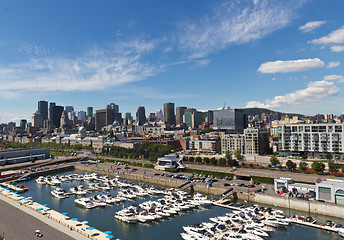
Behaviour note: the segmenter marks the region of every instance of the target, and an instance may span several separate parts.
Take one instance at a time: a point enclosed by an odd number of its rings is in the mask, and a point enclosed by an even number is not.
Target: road
[[[294,173],[287,170],[285,171],[262,169],[237,168],[234,172],[232,167],[225,167],[205,165],[191,164],[187,164],[189,168],[203,170],[223,172],[230,173],[247,175],[267,177],[274,178],[284,177],[288,178],[292,178],[296,181],[312,182],[314,183],[318,179],[333,179],[344,180],[344,178],[327,175],[308,174],[300,173]],[[109,159],[113,159],[117,161],[128,161],[132,162],[151,163],[151,162],[143,160],[135,160],[115,158],[107,157],[103,157]]]
[[[58,239],[69,240],[75,239],[56,229],[44,222],[39,220],[38,219],[19,209],[0,199],[0,236],[4,233],[5,239],[12,240],[24,240],[39,239],[39,238],[35,236],[35,230],[39,229],[43,235],[41,239],[50,240],[54,240]]]

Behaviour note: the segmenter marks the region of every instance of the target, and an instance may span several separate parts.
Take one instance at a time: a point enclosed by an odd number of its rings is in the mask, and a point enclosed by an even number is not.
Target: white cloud
[[[336,81],[338,83],[343,83],[344,81],[344,76],[342,75],[328,75],[324,77],[324,80],[329,81]]]
[[[329,62],[327,66],[327,68],[332,68],[337,67],[341,64],[340,63],[339,61],[331,61],[333,62]]]
[[[15,93],[32,91],[36,92],[45,91],[93,91],[106,89],[119,86],[128,83],[142,80],[163,70],[163,65],[148,63],[144,60],[144,55],[154,49],[154,44],[149,42],[145,42],[133,41],[135,42],[116,45],[116,49],[106,49],[94,48],[78,57],[58,57],[49,58],[48,56],[31,58],[30,61],[14,64],[0,65],[0,92]]]
[[[336,46],[331,46],[331,50],[334,52],[343,52],[344,50],[344,46],[334,45]]]
[[[276,96],[271,100],[267,99],[264,103],[255,101],[251,101],[246,104],[247,108],[257,107],[264,108],[277,108],[283,105],[293,105],[305,103],[318,101],[326,98],[330,96],[333,96],[338,94],[340,90],[337,86],[335,86],[334,82],[324,81],[317,81],[315,82],[308,82],[307,88],[290,93],[280,96]]]
[[[198,22],[186,21],[180,24],[181,31],[178,36],[178,42],[182,51],[187,54],[189,58],[202,58],[217,50],[223,49],[232,44],[244,44],[255,40],[260,39],[273,32],[288,25],[295,16],[296,10],[306,1],[294,1],[282,2],[278,0],[261,0],[259,1],[246,0],[242,1],[223,1],[223,3],[213,8],[211,13],[205,16]]]
[[[268,62],[261,64],[257,71],[263,73],[280,73],[297,72],[309,70],[315,68],[321,68],[325,66],[325,63],[319,59],[317,58],[313,58],[315,59],[304,59],[285,61],[280,61],[282,60],[272,62]]]
[[[299,28],[301,31],[307,33],[305,32],[310,32],[319,27],[325,23],[327,22],[325,21],[310,21],[312,22],[308,22],[304,25],[299,27]]]
[[[328,35],[321,38],[312,40],[311,43],[318,44],[326,44],[324,45],[331,44],[340,44],[344,43],[344,26],[342,26],[342,27],[332,32]]]

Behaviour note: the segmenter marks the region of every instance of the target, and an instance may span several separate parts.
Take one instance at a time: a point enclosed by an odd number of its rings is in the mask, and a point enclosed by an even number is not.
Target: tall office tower
[[[51,116],[50,122],[55,128],[59,128],[60,126],[60,121],[63,110],[64,112],[64,107],[62,106],[55,106],[57,105],[50,107],[50,118]]]
[[[183,106],[179,107],[176,107],[176,125],[179,125],[183,123],[183,117],[184,113],[187,108],[188,107],[184,107]]]
[[[39,101],[38,104],[38,112],[42,115],[43,119],[43,120],[47,120],[48,118],[48,102],[46,101]]]
[[[131,121],[133,120],[133,118],[130,112],[126,112],[128,113],[125,113],[125,119],[127,119]]]
[[[87,107],[87,118],[93,117],[93,107]]]
[[[67,106],[66,105],[65,110],[67,114],[74,111],[74,107],[72,106]]]
[[[163,113],[162,109],[158,109],[156,113],[156,121],[159,122],[163,121]]]
[[[150,113],[148,117],[148,121],[151,122],[155,122],[156,120],[156,118],[155,113]]]
[[[43,126],[43,118],[41,114],[41,112],[40,114],[37,110],[37,112],[33,114],[32,119],[32,123],[33,127],[38,128],[42,128]]]
[[[236,132],[243,132],[245,123],[243,111],[242,109],[232,109],[228,107],[226,108],[222,108],[221,110],[217,110],[213,111],[213,117],[214,129],[219,130],[232,130]]]
[[[146,122],[145,107],[143,106],[139,106],[137,111],[136,114],[136,120],[138,123],[138,125],[142,125]]]
[[[111,125],[115,122],[121,125],[122,121],[121,113],[116,113],[115,110],[110,108],[111,109],[106,109],[96,110],[95,119],[95,126],[97,131],[99,131],[105,126]]]
[[[51,123],[52,121],[52,108],[57,105],[55,104],[57,103],[51,102],[49,104],[49,119]]]
[[[21,119],[20,122],[20,127],[21,129],[25,129],[26,128],[27,120],[25,119]]]
[[[80,111],[76,112],[76,113],[78,120],[82,121],[82,122],[86,120],[86,112],[84,111]]]
[[[164,121],[166,124],[175,125],[176,123],[176,119],[174,109],[174,103],[164,103]]]
[[[205,121],[210,124],[214,123],[213,122],[213,111],[209,110],[208,111],[206,114]]]
[[[115,103],[111,103],[107,105],[106,108],[107,109],[112,109],[116,112],[114,113],[119,113],[119,105],[116,105]]]

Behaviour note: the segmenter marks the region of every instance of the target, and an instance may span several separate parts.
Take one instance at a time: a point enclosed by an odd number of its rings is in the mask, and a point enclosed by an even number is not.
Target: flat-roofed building
[[[325,179],[318,183],[316,183],[316,200],[322,200],[344,205],[344,181],[340,180],[330,179]]]
[[[223,134],[221,137],[221,150],[222,154],[225,154],[228,150],[229,152],[233,152],[236,150],[240,150],[242,154],[243,152],[244,154],[244,134]]]
[[[344,155],[344,123],[318,123],[316,124],[298,124],[278,125],[278,145],[279,151],[282,151],[288,153],[300,155],[303,154],[311,154],[314,156],[322,156],[328,153],[339,155]]]

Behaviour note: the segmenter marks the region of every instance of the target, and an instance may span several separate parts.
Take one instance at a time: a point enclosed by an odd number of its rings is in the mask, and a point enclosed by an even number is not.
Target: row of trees
[[[15,149],[22,148],[43,147],[54,149],[66,149],[79,150],[84,149],[88,150],[92,150],[94,149],[90,146],[84,146],[80,144],[72,145],[64,144],[60,144],[52,142],[47,143],[33,142],[25,143],[21,143],[9,141],[0,141],[0,148],[5,149],[11,148]]]
[[[146,159],[152,161],[156,161],[158,158],[170,153],[171,153],[173,147],[164,145],[151,143],[150,142],[146,142],[146,143],[141,144],[138,148],[130,149],[120,147],[116,147],[114,146],[109,149],[105,148],[104,150],[103,148],[103,154],[106,154],[114,157],[132,159]]]
[[[223,166],[239,166],[238,161],[234,159],[230,158],[220,158],[218,159],[214,158],[210,158],[206,157],[202,158],[198,156],[199,157],[184,157],[183,160],[185,162],[203,164],[207,164]]]
[[[319,161],[314,161],[311,166],[312,169],[316,172],[322,173],[325,169],[325,165],[323,162]],[[329,170],[331,173],[337,173],[340,167],[338,163],[336,163],[332,160],[328,160],[328,164]],[[290,160],[289,159],[286,163],[286,167],[291,171],[295,171],[297,167],[297,164]],[[303,161],[302,160],[299,164],[299,169],[303,171],[306,171],[308,168],[308,163]],[[273,155],[270,159],[270,163],[273,165],[280,165],[280,161],[278,160],[277,156]]]

